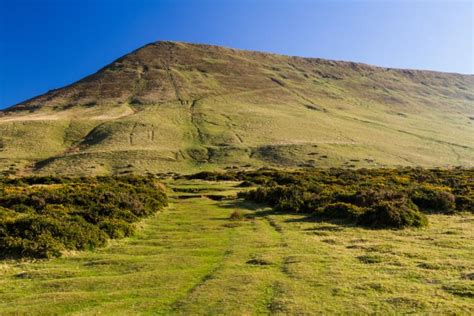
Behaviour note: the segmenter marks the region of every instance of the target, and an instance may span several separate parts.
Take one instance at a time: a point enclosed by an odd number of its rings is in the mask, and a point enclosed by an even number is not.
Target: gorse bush
[[[67,178],[43,178],[5,179],[0,182],[0,254],[5,257],[33,257],[44,258],[60,255],[62,251],[91,249],[105,245],[108,238],[121,238],[133,234],[133,223],[153,213],[167,205],[167,199],[163,190],[152,177],[106,177],[71,179]]]
[[[456,208],[455,197],[450,191],[449,189],[440,187],[435,187],[424,185],[425,186],[420,186],[414,189],[411,194],[411,198],[415,204],[425,211],[432,211],[437,212],[450,213],[454,212]]]
[[[358,219],[360,215],[364,214],[364,209],[359,207],[352,204],[341,202],[335,202],[337,203],[332,203],[325,206],[323,211],[323,215],[331,218],[354,219]]]
[[[423,214],[419,212],[417,207],[412,203],[404,199],[401,199],[397,201],[381,201],[368,208],[358,219],[357,223],[361,225],[373,228],[394,228],[417,227],[427,226],[428,222],[427,217]]]
[[[390,228],[419,227],[427,225],[428,221],[424,213],[438,212],[447,214],[463,211],[474,212],[474,169],[457,169],[447,170],[412,168],[401,169],[364,169],[356,170],[334,169],[311,169],[289,172],[266,169],[248,172],[230,172],[227,177],[256,185],[256,189],[240,193],[239,197],[272,206],[276,211],[293,212],[303,212],[329,218],[344,219],[354,224],[375,228]]]
[[[56,256],[60,254],[61,250],[68,249],[92,249],[104,245],[107,239],[107,235],[96,226],[85,221],[79,217],[62,219],[38,215],[32,215],[23,217],[3,223],[0,233],[2,237],[0,243],[5,252],[9,254],[32,257],[45,257]]]

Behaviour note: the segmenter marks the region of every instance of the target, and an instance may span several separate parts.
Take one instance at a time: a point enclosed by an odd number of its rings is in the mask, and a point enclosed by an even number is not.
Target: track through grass
[[[93,252],[72,253],[57,259],[35,262],[4,262],[0,264],[0,314],[121,314],[293,314],[316,313],[358,314],[376,312],[384,314],[413,313],[474,314],[473,292],[474,260],[473,229],[474,219],[473,215],[440,216],[430,214],[430,225],[428,229],[384,230],[370,230],[327,222],[315,222],[302,215],[277,214],[266,208],[244,201],[227,199],[217,200],[216,196],[234,195],[238,190],[235,182],[213,182],[176,180],[166,183],[172,189],[170,207],[143,222],[135,237],[113,242],[109,247]],[[236,210],[249,214],[244,220],[229,220],[230,216]]]

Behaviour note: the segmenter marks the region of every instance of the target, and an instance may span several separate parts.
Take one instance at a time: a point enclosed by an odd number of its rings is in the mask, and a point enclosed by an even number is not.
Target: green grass
[[[177,192],[170,192],[171,204],[167,209],[142,222],[135,237],[112,242],[108,247],[92,252],[78,252],[47,261],[5,261],[0,264],[0,311],[2,315],[27,313],[34,314],[176,314],[356,314],[378,313],[383,314],[474,314],[472,281],[468,276],[474,272],[474,245],[470,242],[474,237],[474,215],[429,215],[430,225],[424,229],[386,230],[370,230],[329,222],[308,220],[304,215],[276,214],[266,208],[240,200],[215,201],[204,196],[210,194],[231,195],[237,193],[236,182],[217,182],[170,180],[166,184]],[[252,216],[243,220],[229,220],[230,215],[237,209]],[[195,198],[178,198],[183,193],[191,195]]]

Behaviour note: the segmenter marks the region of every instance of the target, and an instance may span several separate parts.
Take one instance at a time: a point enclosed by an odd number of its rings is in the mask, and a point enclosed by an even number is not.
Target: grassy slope
[[[3,263],[0,270],[0,310],[2,314],[18,313],[123,314],[137,313],[146,314],[168,313],[191,314],[333,313],[358,314],[373,312],[396,314],[410,313],[469,314],[474,313],[472,280],[467,279],[467,274],[474,272],[473,244],[466,241],[474,239],[472,215],[454,216],[430,216],[430,227],[424,230],[374,231],[322,222],[312,222],[299,215],[276,215],[255,205],[232,201],[215,201],[199,196],[207,194],[231,194],[236,192],[232,183],[180,182],[168,183],[179,191],[194,188],[196,193],[175,192],[170,208],[143,223],[143,227],[135,237],[113,243],[110,247],[94,252],[83,252],[44,262],[28,263],[15,262]],[[227,218],[236,208],[255,213],[255,220],[231,221]],[[178,199],[178,195],[195,195],[190,199]]]
[[[228,49],[219,47],[166,42],[146,46],[120,59],[93,75],[63,89],[56,90],[21,104],[0,116],[0,169],[22,170],[26,172],[92,174],[133,171],[138,172],[176,171],[185,172],[236,165],[261,165],[372,166],[420,165],[425,166],[474,165],[474,76],[418,71],[379,68],[360,64],[301,58]]]

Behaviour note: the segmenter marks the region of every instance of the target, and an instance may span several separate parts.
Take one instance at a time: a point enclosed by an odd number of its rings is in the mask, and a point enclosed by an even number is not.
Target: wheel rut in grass
[[[129,144],[131,145],[135,144],[133,142],[133,138],[135,130],[138,124],[139,123],[134,123],[134,125],[133,125],[129,134]]]
[[[223,255],[219,262],[207,273],[200,278],[185,294],[185,295],[177,300],[171,304],[171,309],[176,312],[180,310],[184,306],[191,296],[205,286],[208,281],[213,279],[218,271],[222,268],[225,263],[226,258],[232,253],[228,250],[223,253]]]
[[[299,267],[307,264],[304,259],[305,255],[298,250],[305,241],[295,237],[301,237],[302,235],[294,235],[283,214],[278,214],[271,210],[265,209],[257,212],[253,214],[256,220],[263,226],[267,227],[264,231],[258,230],[253,231],[255,236],[271,236],[274,241],[274,247],[270,249],[264,247],[260,249],[260,254],[263,258],[271,252],[273,260],[271,265],[261,265],[262,269],[272,270],[271,277],[265,284],[265,288],[261,292],[265,294],[263,313],[270,314],[280,313],[291,314],[305,313],[305,309],[300,307],[298,302],[300,299],[293,289],[301,287],[310,290],[311,284],[302,278],[298,273]]]
[[[281,313],[287,312],[285,305],[282,301],[282,297],[284,297],[285,293],[283,280],[291,276],[287,274],[286,263],[287,265],[286,259],[289,251],[288,244],[284,235],[283,227],[270,215],[265,215],[264,219],[273,230],[278,237],[279,253],[277,268],[277,272],[273,281],[268,286],[265,291],[268,295],[266,302],[266,312],[270,314]]]
[[[328,268],[324,258],[327,254],[323,249],[321,252],[311,247],[305,235],[300,234],[298,230],[295,233],[293,222],[297,223],[305,220],[297,217],[291,218],[284,214],[277,214],[271,211],[263,211],[261,217],[273,230],[274,234],[278,236],[278,248],[274,250],[278,255],[275,274],[272,280],[264,291],[267,293],[266,302],[266,313],[271,314],[307,314],[312,308],[313,301],[309,300],[307,296],[311,296],[317,300],[323,298],[315,294],[315,287],[318,287],[320,280],[327,280]]]
[[[284,277],[280,266],[284,256],[281,228],[276,222],[263,216],[238,220],[229,220],[230,213],[238,210],[250,213],[252,206],[233,200],[213,200],[202,196],[202,191],[194,187],[182,188],[174,188],[175,194],[179,194],[183,191],[196,191],[187,194],[195,194],[194,198],[179,200],[179,203],[189,203],[193,201],[205,201],[210,206],[227,213],[229,217],[224,220],[215,218],[230,234],[229,241],[218,262],[214,262],[214,267],[206,272],[177,300],[170,306],[170,312],[184,314],[224,314],[235,313],[235,306],[239,306],[240,314],[268,314],[271,310],[284,309],[280,300],[273,296],[280,296],[283,285],[279,282]],[[222,194],[222,190],[208,188],[205,193],[214,194]]]

